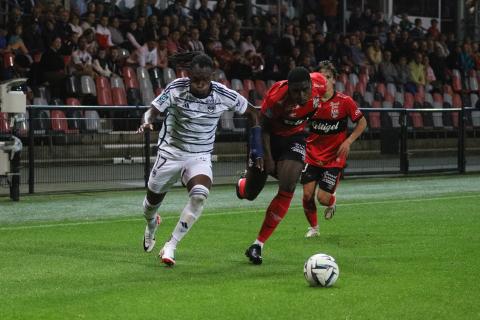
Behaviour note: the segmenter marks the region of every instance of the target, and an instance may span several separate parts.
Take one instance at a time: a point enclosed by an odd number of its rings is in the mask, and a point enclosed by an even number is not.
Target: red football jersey
[[[313,114],[320,104],[320,99],[326,91],[326,79],[319,73],[311,73],[312,85],[312,97],[303,105],[287,105],[288,81],[286,80],[276,82],[267,92],[262,102],[261,112],[266,117],[271,120],[272,133],[276,135],[285,136],[290,136],[304,131],[307,121]]]
[[[310,133],[307,139],[306,158],[306,163],[323,167],[334,167],[343,168],[346,163],[346,158],[337,157],[337,152],[340,146],[347,138],[347,126],[348,118],[355,122],[362,118],[363,115],[352,98],[342,93],[336,92],[331,99],[322,103],[310,120]]]

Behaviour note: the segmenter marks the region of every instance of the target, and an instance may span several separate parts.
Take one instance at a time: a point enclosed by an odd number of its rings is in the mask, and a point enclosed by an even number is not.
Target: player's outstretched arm
[[[262,133],[260,121],[260,113],[258,109],[253,106],[254,105],[249,104],[245,113],[248,118],[250,126],[250,155],[252,159],[256,162],[256,167],[262,171],[264,170],[264,163],[263,159],[264,155],[264,151],[262,140]]]
[[[142,119],[142,123],[139,128],[138,127],[137,133],[142,133],[146,130],[148,130],[152,131],[153,129],[153,123],[155,119],[159,114],[160,116],[160,111],[154,107],[152,106],[145,112]]]
[[[364,116],[358,120],[356,125],[353,131],[350,135],[340,146],[337,152],[337,157],[347,158],[350,150],[350,146],[363,132],[366,128],[367,126],[367,122]]]

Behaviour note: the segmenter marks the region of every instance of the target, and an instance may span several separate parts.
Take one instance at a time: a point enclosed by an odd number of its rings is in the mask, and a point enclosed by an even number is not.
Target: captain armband
[[[250,149],[250,155],[252,160],[255,160],[259,158],[263,158],[264,155],[262,141],[262,130],[260,126],[255,126],[250,129],[250,135],[249,139]]]

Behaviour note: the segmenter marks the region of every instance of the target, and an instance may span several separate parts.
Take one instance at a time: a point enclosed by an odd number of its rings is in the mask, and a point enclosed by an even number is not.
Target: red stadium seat
[[[67,119],[64,112],[60,110],[52,110],[50,115],[51,117],[51,127],[54,132],[63,133],[78,133],[78,130],[71,130],[68,128],[68,124]]]
[[[384,83],[378,83],[376,87],[376,92],[380,93],[383,98],[385,98],[386,94],[386,87]]]
[[[188,71],[185,69],[177,69],[176,74],[177,78],[181,78],[188,77]]]
[[[80,101],[76,98],[70,97],[72,98],[67,98],[66,100],[66,104],[69,105],[75,106],[79,106],[81,105]]]
[[[125,82],[126,79],[138,78],[136,76],[135,70],[132,67],[128,66],[124,66],[122,69],[122,76]]]
[[[348,81],[347,82],[345,85],[345,94],[349,96],[353,96],[354,88],[352,84]]]
[[[3,112],[0,112],[0,133],[9,133],[11,132],[10,127],[8,121],[8,114]]]
[[[453,91],[458,92],[462,91],[462,83],[460,71],[456,69],[455,69],[453,70],[452,71],[452,87]]]
[[[359,92],[362,96],[364,96],[366,91],[366,84],[362,83],[363,82],[358,82],[356,86],[355,87],[355,92]]]
[[[112,93],[109,80],[107,78],[103,77],[97,77],[96,79],[97,101],[99,106],[107,106],[112,105]]]
[[[255,88],[258,94],[261,94],[259,95],[264,96],[267,90],[267,87],[265,81],[258,79],[259,80],[255,80]]]
[[[341,82],[345,85],[346,85],[348,81],[348,77],[346,73],[342,73],[338,75],[337,81]]]
[[[421,114],[417,112],[409,112],[409,115],[412,121],[412,124],[414,128],[423,128],[423,120]],[[413,109],[414,104],[415,100],[414,96],[409,92],[406,92],[404,96],[405,101],[404,106],[407,109]]]
[[[453,108],[462,108],[463,103],[460,95],[458,94],[454,94],[453,96],[453,100],[452,104]],[[454,127],[458,127],[459,121],[459,113],[457,112],[452,112],[452,123]]]
[[[4,66],[5,69],[12,68],[14,67],[15,61],[15,55],[11,52],[5,52],[3,56]]]
[[[100,88],[110,88],[110,84],[109,80],[105,77],[101,76],[97,76],[95,80],[97,91]]]
[[[128,89],[134,88],[135,89],[139,89],[139,85],[138,80],[135,76],[135,78],[125,78],[124,80],[125,88]]]
[[[222,79],[218,81],[218,82],[223,84],[224,85],[228,88],[231,88],[231,84],[229,80],[227,79]]]
[[[469,86],[470,92],[478,92],[479,90],[479,86],[477,76],[475,70],[471,70],[470,74],[469,75]]]
[[[121,88],[112,88],[112,99],[113,105],[120,106],[125,106],[129,103],[127,103],[127,98],[125,89],[120,87]]]
[[[243,84],[241,80],[237,79],[232,79],[231,82],[232,89],[238,92],[239,92],[244,89],[243,86]]]

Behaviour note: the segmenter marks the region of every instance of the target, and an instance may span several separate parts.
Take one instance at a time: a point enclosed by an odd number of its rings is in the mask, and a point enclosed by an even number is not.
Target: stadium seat
[[[377,92],[380,94],[382,99],[384,99],[386,95],[386,87],[384,83],[377,83],[375,90]]]
[[[368,115],[369,128],[372,129],[379,129],[382,127],[381,118],[380,112],[369,112]],[[381,102],[377,100],[374,100],[371,105],[372,108],[381,108]]]
[[[393,83],[387,83],[386,90],[389,93],[393,96],[395,96],[395,95],[397,91],[396,85]]]
[[[255,81],[255,89],[258,94],[259,94],[263,97],[265,94],[267,90],[267,86],[265,82],[266,81],[260,80],[262,79],[258,79],[256,80]]]
[[[112,90],[114,88],[125,88],[125,86],[122,78],[115,76],[110,79],[111,86]]]
[[[138,106],[143,104],[142,99],[139,88],[127,88],[126,93],[127,101],[128,105],[133,106]]]
[[[369,78],[368,74],[362,73],[359,76],[359,82],[365,84],[363,85],[367,85],[369,82]]]
[[[108,106],[112,105],[112,93],[110,85],[110,83],[107,78],[103,77],[97,77],[95,81],[96,83],[97,97],[97,101],[98,105],[103,106]]]
[[[163,69],[163,85],[165,86],[169,84],[171,82],[176,79],[176,74],[174,70],[171,68],[167,67]]]
[[[66,115],[67,116],[68,128],[71,130],[76,130],[73,132],[79,132],[84,130],[85,128],[85,123],[84,116],[82,110],[74,109],[72,110],[67,110]]]
[[[137,67],[136,72],[138,82],[140,82],[141,79],[149,79],[150,77],[148,70],[144,67],[139,67],[141,66]]]
[[[3,54],[4,69],[14,68],[15,62],[15,55],[13,52],[7,51]]]
[[[133,68],[133,67],[128,66],[124,66],[122,69],[122,77],[124,80],[125,81],[127,79],[137,78],[136,74]]]
[[[225,111],[221,116],[220,120],[220,124],[221,130],[226,131],[232,131],[235,127],[233,118],[234,116],[234,112],[232,111]]]
[[[478,94],[474,93],[471,93],[470,96],[471,105],[473,108],[480,109],[480,102]]]
[[[362,95],[365,95],[366,91],[366,85],[361,82],[359,82],[355,85],[355,89],[354,92],[358,92]]]
[[[359,78],[358,78],[357,74],[354,73],[350,73],[348,76],[349,81],[352,85],[352,86],[356,87],[359,82]]]
[[[272,86],[276,81],[274,80],[267,80],[267,90],[271,88]]]
[[[51,120],[50,113],[48,110],[33,110],[31,115],[28,116],[32,118],[33,130],[34,134],[39,135],[43,135],[50,131],[51,125],[50,118]]]
[[[335,89],[338,93],[339,92],[345,93],[346,89],[345,90],[345,85],[341,82],[339,81],[335,83]]]
[[[453,95],[453,100],[452,104],[453,108],[462,108],[462,101],[461,96],[457,93]],[[451,114],[452,120],[452,124],[454,127],[458,127],[459,123],[459,113],[457,112],[452,112]]]
[[[53,132],[60,133],[78,133],[78,130],[70,130],[68,127],[67,117],[66,117],[64,112],[60,110],[51,110],[51,128]]]
[[[118,106],[124,106],[128,105],[127,100],[127,98],[125,90],[123,87],[114,87],[116,88],[112,88],[112,99],[113,105]]]
[[[8,114],[3,112],[0,112],[0,133],[9,133],[11,132],[8,120]]]
[[[407,120],[412,127],[418,129],[422,129],[423,127],[423,120],[420,113],[418,112],[408,112],[409,117],[407,118],[411,120]],[[415,103],[415,99],[413,95],[409,92],[406,92],[404,96],[405,104],[404,102],[404,107],[407,109],[413,109]]]
[[[81,93],[81,91],[80,78],[74,75],[70,75],[65,81],[65,87],[67,96],[72,97],[79,97]]]
[[[66,99],[66,104],[69,105],[75,106],[79,106],[81,105],[80,101],[76,98],[73,98],[71,97]]]
[[[157,67],[153,68],[152,68],[148,71],[153,88],[155,90],[158,88],[163,86],[163,74],[161,69]]]
[[[239,91],[243,90],[243,84],[241,80],[237,79],[232,79],[231,81],[232,89],[238,92],[241,92]]]
[[[41,106],[45,106],[48,105],[48,101],[44,98],[38,97],[34,97],[33,100],[33,105]]]
[[[97,95],[96,90],[95,83],[92,77],[88,75],[84,75],[80,77],[81,87],[81,93],[84,95],[90,95],[95,96]]]
[[[247,91],[248,92],[252,91],[250,90],[255,90],[255,86],[253,80],[249,79],[245,79],[244,81],[243,79],[243,89]]]
[[[364,101],[369,104],[368,105],[372,106],[373,104],[374,99],[373,94],[372,92],[365,92],[364,95]]]
[[[472,69],[469,75],[469,86],[470,92],[478,92],[479,90],[479,88],[477,76],[475,70]]]
[[[124,81],[125,87],[127,90],[132,88],[137,89],[139,89],[139,83],[137,78],[136,77],[134,78],[124,78]]]
[[[445,93],[449,93],[447,94],[453,95],[453,90],[451,85],[445,84],[443,87],[443,92]]]
[[[102,76],[98,76],[95,78],[95,82],[97,90],[100,88],[110,88],[110,84],[108,79],[106,77]]]
[[[462,81],[460,71],[456,69],[455,69],[453,70],[452,71],[452,87],[453,91],[458,92],[462,91]]]
[[[349,96],[353,96],[354,91],[354,87],[348,80],[345,86],[345,94]]]
[[[183,78],[188,77],[188,71],[186,69],[180,68],[182,69],[177,69],[176,74],[177,78]]]
[[[100,128],[100,118],[98,112],[95,110],[87,110],[85,111],[86,125],[86,130],[89,132],[97,132]]]
[[[140,92],[142,99],[143,105],[144,105],[148,106],[153,100],[155,98],[152,85],[149,78],[145,78],[147,79],[141,79],[139,80],[140,88]]]
[[[402,92],[397,91],[394,97],[394,105],[393,103],[394,108],[403,108],[404,106],[405,101],[404,98],[404,93]]]
[[[443,121],[443,113],[441,112],[433,112],[432,114],[433,126],[436,128],[441,128],[445,126],[444,122]],[[433,102],[432,104],[433,108],[438,109],[442,109],[443,107],[443,98],[441,94],[439,93],[434,93],[433,96]]]
[[[340,82],[344,84],[346,87],[346,84],[348,81],[349,80],[347,75],[346,73],[342,73],[338,75],[337,80],[336,82]]]
[[[227,79],[226,79],[219,80],[219,83],[221,83],[227,87],[227,88],[231,88],[231,84],[229,80]]]
[[[222,81],[227,80],[227,77],[224,71],[220,69],[218,69],[214,71],[213,79],[218,82],[222,83]]]

